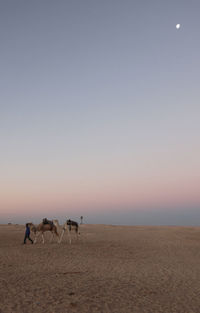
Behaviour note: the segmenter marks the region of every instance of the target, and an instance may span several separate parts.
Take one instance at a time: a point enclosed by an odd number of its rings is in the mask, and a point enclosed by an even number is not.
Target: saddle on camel
[[[72,225],[75,229],[76,233],[78,232],[78,223],[69,219],[69,220],[66,221],[67,225],[68,225],[70,232],[72,229]]]
[[[53,229],[54,224],[53,221],[46,219],[48,218],[43,218],[43,223],[44,225],[49,224]]]

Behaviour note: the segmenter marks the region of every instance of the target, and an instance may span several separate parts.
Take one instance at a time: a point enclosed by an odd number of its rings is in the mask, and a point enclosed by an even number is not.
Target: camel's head
[[[36,235],[36,226],[31,222],[27,224],[29,225],[31,231],[35,233]]]

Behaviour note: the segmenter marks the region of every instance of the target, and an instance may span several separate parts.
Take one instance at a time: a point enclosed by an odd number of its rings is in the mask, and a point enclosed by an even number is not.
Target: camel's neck
[[[57,227],[59,227],[60,226],[58,220],[53,220],[53,224]]]

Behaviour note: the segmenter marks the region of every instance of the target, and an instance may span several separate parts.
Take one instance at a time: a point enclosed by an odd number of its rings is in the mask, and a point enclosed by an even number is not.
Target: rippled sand
[[[136,312],[141,313],[172,312],[187,313],[200,313],[200,228],[188,227],[109,226],[103,225],[81,225],[80,241],[73,240],[70,247],[66,236],[61,244],[49,242],[50,234],[44,235],[47,241],[44,245],[40,242],[34,245],[22,245],[24,234],[24,226],[16,225],[0,225],[0,313],[22,313],[39,312],[54,313],[77,312],[81,313],[88,312],[106,312],[121,313]]]

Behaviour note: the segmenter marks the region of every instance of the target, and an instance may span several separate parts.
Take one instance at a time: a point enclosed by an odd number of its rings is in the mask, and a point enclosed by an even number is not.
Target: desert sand
[[[44,245],[40,241],[33,245],[29,243],[22,245],[24,234],[24,225],[0,225],[0,313],[23,313],[36,312],[56,313],[75,312],[84,313],[88,312],[139,313],[154,313],[158,312],[173,313],[200,313],[200,227],[135,226],[81,225],[80,229],[81,233],[79,241],[72,237],[72,244],[69,245],[66,234],[61,244],[57,244],[56,240],[49,242],[50,234],[45,234],[46,241]]]

